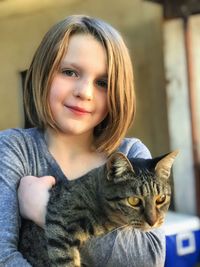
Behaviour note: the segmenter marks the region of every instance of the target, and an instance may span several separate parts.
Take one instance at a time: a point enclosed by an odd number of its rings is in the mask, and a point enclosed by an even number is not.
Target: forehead
[[[106,73],[107,71],[107,58],[106,51],[102,43],[93,36],[89,34],[73,34],[69,39],[68,45],[66,53],[61,61],[61,65],[68,64],[77,65],[90,71],[94,70],[98,72],[99,73]]]

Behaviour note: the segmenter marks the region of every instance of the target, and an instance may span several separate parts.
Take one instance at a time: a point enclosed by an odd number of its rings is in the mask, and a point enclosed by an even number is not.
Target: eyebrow
[[[65,61],[61,61],[61,65],[62,67],[69,66],[76,68],[82,69],[81,66],[78,65],[78,64],[71,62]]]

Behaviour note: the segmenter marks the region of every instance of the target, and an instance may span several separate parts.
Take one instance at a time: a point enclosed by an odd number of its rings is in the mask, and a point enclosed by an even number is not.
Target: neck
[[[45,140],[50,151],[58,151],[56,152],[62,153],[62,151],[68,152],[69,156],[77,155],[83,153],[90,152],[94,151],[93,140],[93,136],[90,135],[92,134],[74,135],[67,135],[63,133],[50,128],[48,128],[45,132]]]
[[[97,152],[93,145],[93,138],[88,135],[83,135],[79,136],[75,135],[71,136],[72,135],[65,135],[61,133],[51,129],[47,129],[45,132],[45,138],[49,151],[56,161],[62,170],[65,175],[69,179],[75,179],[90,171],[90,170],[99,166],[106,162],[106,156],[102,153]]]

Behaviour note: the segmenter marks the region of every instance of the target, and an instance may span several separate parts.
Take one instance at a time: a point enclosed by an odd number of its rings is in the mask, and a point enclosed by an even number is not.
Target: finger
[[[50,187],[54,186],[56,183],[56,181],[54,177],[52,176],[43,176],[45,177],[41,177],[40,180],[41,182],[49,186]]]

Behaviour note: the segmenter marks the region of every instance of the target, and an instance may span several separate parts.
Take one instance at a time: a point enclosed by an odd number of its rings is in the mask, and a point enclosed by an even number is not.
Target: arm
[[[17,197],[17,192],[16,190],[19,180],[27,171],[25,164],[26,160],[20,145],[18,137],[14,136],[12,131],[4,131],[0,133],[0,186],[1,190],[0,195],[0,257],[0,266],[5,267],[11,267],[15,266],[30,267],[30,265],[22,256],[18,251],[18,240],[20,221]]]
[[[44,226],[45,220],[46,208],[49,197],[49,191],[54,184],[55,186],[55,178],[51,176],[44,176],[39,178],[34,176],[25,176],[20,180],[20,184],[18,190],[18,198],[20,211],[20,215],[25,218],[33,221],[42,228]]]
[[[0,197],[0,230],[1,228],[0,235],[0,267],[14,267],[18,266],[23,267],[29,267],[31,266],[22,256],[17,250],[19,228],[20,220],[18,212],[18,208],[17,195],[15,191],[14,191],[0,179],[0,186],[1,190]]]
[[[149,150],[139,139],[133,138],[125,138],[122,142],[119,148],[119,152],[120,151],[125,154],[128,158],[134,157],[139,158],[151,158],[151,154]]]
[[[30,157],[29,153],[32,149],[32,143],[30,143],[30,148],[28,147],[30,139],[26,140],[25,137],[15,130],[8,130],[0,132],[0,186],[1,190],[0,195],[0,258],[0,267],[14,267],[18,266],[26,267],[30,267],[30,265],[18,251],[18,243],[20,223],[19,208],[18,206],[17,189],[21,178],[31,173],[30,166]],[[29,189],[28,194],[32,189],[32,193],[30,196],[29,201],[26,193],[23,202],[23,194],[21,195],[22,211],[23,215],[29,218],[29,215],[25,212],[34,213],[33,220],[39,223],[37,218],[41,216],[41,224],[43,224],[42,219],[44,217],[36,214],[45,214],[45,200],[47,203],[48,195],[49,183],[48,181],[43,183],[43,179],[34,178],[40,183],[32,183],[32,185],[36,184],[40,186],[35,186],[35,191],[33,190],[33,186],[30,185],[30,175],[29,177],[26,189]],[[30,205],[33,194],[35,194],[33,200],[34,205]],[[42,192],[39,198],[38,196],[38,192]],[[31,214],[29,219],[32,219],[33,214]],[[36,211],[33,209],[35,204]],[[25,190],[25,187],[21,188]],[[25,191],[21,191],[25,194]],[[53,186],[54,181],[52,183]]]
[[[165,259],[165,237],[162,231],[159,229],[149,232],[142,232],[130,228],[123,231],[116,232],[116,231],[97,239],[93,239],[89,242],[86,245],[82,250],[81,253],[83,261],[86,266],[100,267],[114,267],[118,266],[123,267],[163,267]]]
[[[107,266],[111,267],[111,266],[115,267],[117,262],[120,262],[120,266],[125,267],[125,266],[138,267],[146,267],[148,264],[148,267],[163,267],[165,259],[165,237],[160,228],[150,232],[142,232],[138,230],[129,229],[125,232],[121,231],[117,236],[114,244],[112,254],[110,258],[108,259]]]
[[[0,236],[0,267],[14,267],[18,266],[23,267],[29,267],[31,266],[22,256],[18,251],[17,247],[20,224],[20,220],[17,195],[17,192],[11,189],[0,179],[0,186],[1,190],[0,199],[0,229],[1,227]],[[18,193],[19,197],[20,209],[23,216],[27,218],[32,220],[39,225],[42,226],[44,225],[44,221],[46,206],[48,199],[49,195],[48,191],[51,186],[55,183],[55,179],[50,176],[46,176],[39,179],[33,176],[27,176],[23,178],[20,184]]]

